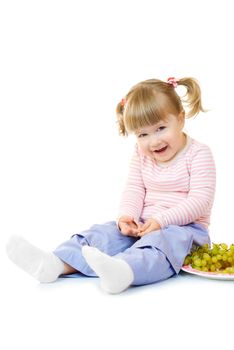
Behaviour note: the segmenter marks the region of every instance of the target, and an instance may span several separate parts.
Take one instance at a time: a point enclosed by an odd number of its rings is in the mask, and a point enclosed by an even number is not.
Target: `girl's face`
[[[145,127],[139,130],[135,133],[137,138],[138,144],[143,154],[150,157],[155,160],[161,162],[167,162],[173,159],[179,151],[183,149],[186,143],[186,136],[183,132],[184,122],[184,113],[179,114],[181,115],[176,116],[169,114],[166,121],[161,121],[154,125]]]

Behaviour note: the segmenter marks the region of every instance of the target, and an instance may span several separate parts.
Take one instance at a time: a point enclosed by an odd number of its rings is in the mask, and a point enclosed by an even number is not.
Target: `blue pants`
[[[107,254],[124,260],[129,264],[133,271],[134,277],[133,285],[141,285],[153,283],[162,280],[166,279],[178,273],[183,265],[184,259],[191,249],[193,244],[202,245],[206,243],[210,243],[209,235],[206,229],[200,225],[196,224],[191,224],[183,226],[170,225],[163,229],[151,232],[140,238],[131,237],[122,235],[115,222],[109,222],[99,225],[94,225],[88,230],[74,235],[67,241],[57,247],[53,253],[63,261],[85,275],[90,276],[98,276],[88,265],[82,255],[81,248],[84,245],[92,246]]]

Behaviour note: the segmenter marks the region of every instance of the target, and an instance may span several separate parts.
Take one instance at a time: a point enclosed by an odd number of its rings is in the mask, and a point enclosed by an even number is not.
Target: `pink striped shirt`
[[[189,137],[186,147],[177,155],[177,157],[167,164],[159,164],[154,160],[143,155],[137,145],[136,145],[130,166],[130,170],[126,186],[121,200],[119,216],[126,215],[133,216],[136,222],[150,218],[155,218],[162,228],[168,225],[185,225],[191,223],[199,223],[207,228],[209,226],[211,210],[214,200],[216,177],[215,165],[213,157],[209,147]]]

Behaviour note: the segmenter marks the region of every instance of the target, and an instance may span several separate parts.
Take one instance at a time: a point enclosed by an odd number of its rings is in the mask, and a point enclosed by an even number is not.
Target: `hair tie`
[[[173,85],[174,88],[177,88],[179,80],[174,77],[170,77],[167,79],[167,83],[171,85]]]
[[[126,103],[126,99],[124,98],[123,97],[120,103],[122,107],[124,107]]]

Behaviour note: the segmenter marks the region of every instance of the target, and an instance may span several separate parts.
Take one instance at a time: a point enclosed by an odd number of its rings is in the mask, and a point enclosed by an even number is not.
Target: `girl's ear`
[[[181,124],[182,128],[184,127],[185,121],[185,111],[184,110],[180,112],[178,116],[178,119]]]
[[[183,109],[179,114],[178,116],[179,120],[184,121],[185,119],[185,112]]]

